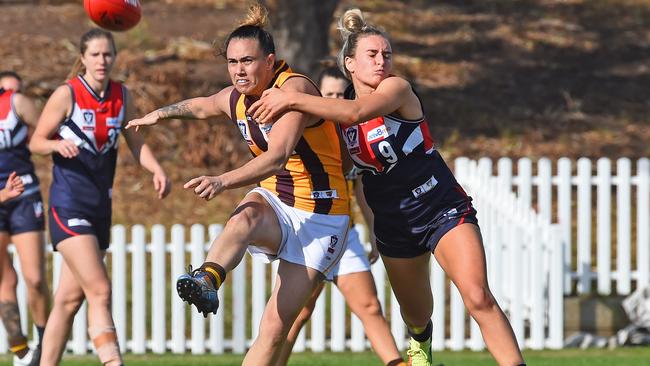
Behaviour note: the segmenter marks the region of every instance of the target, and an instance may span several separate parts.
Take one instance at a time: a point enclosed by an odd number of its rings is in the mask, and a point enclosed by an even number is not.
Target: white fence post
[[[132,330],[132,337],[131,348],[133,353],[141,354],[146,352],[146,307],[147,303],[146,298],[146,285],[147,275],[145,231],[143,225],[134,225],[132,228],[132,243],[131,247],[132,251],[131,281],[132,287],[132,318],[131,322]]]
[[[637,258],[637,288],[644,284],[650,283],[650,159],[646,158],[638,159],[637,166]]]
[[[210,317],[210,335],[209,344],[212,354],[223,354],[225,349],[224,344],[224,311],[223,307],[225,307],[224,301],[224,289],[220,289],[218,292],[219,301],[222,307],[222,311],[217,311],[217,314]],[[208,227],[209,237],[209,242],[212,243],[221,232],[223,228],[223,226],[219,224],[213,224]]]
[[[190,310],[191,314],[191,350],[192,354],[204,354],[206,345],[205,338],[205,326],[206,322],[202,314],[197,311],[194,308]],[[206,240],[205,239],[205,228],[199,224],[195,224],[191,226],[191,241],[190,245],[191,255],[191,263],[194,268],[198,268],[204,261],[205,257],[204,248]]]
[[[127,334],[127,298],[126,276],[127,272],[126,265],[127,250],[126,229],[123,225],[114,225],[111,230],[112,243],[109,249],[112,271],[112,312],[119,343],[125,350],[128,349]]]
[[[578,222],[577,245],[577,272],[579,277],[577,291],[582,294],[591,292],[591,201],[591,161],[587,158],[580,158],[578,161],[578,189],[577,216]]]
[[[154,225],[152,228],[151,242],[151,253],[152,273],[151,278],[152,284],[151,289],[152,293],[151,304],[151,333],[152,341],[151,348],[154,353],[160,354],[165,353],[167,349],[166,344],[166,325],[167,321],[166,316],[166,250],[165,227],[161,225]]]
[[[616,276],[617,292],[622,295],[628,295],[631,291],[631,207],[631,161],[625,157],[617,160],[617,175],[616,179],[617,187],[617,261]]]
[[[171,261],[170,286],[172,326],[172,341],[171,349],[173,353],[184,353],[186,348],[186,340],[185,333],[186,323],[185,319],[186,313],[186,307],[184,303],[177,294],[176,287],[176,279],[185,272],[185,231],[183,225],[173,225],[171,233],[172,244],[171,247]]]
[[[564,288],[566,296],[570,293],[572,286],[571,274],[572,266],[572,214],[571,210],[572,200],[572,183],[571,174],[572,164],[570,158],[560,158],[558,161],[558,178],[557,182],[558,188],[558,199],[557,203],[558,209],[558,218],[562,231],[562,240],[564,244],[564,249],[563,260],[565,268],[565,281]]]
[[[331,296],[331,338],[331,350],[335,352],[341,352],[345,350],[345,334],[346,326],[345,299],[336,286],[332,284],[328,284]]]
[[[232,280],[231,285],[233,302],[232,303],[232,316],[233,352],[241,354],[245,352],[247,347],[246,330],[247,309],[246,292],[247,291],[246,280],[247,256],[244,255],[240,263],[232,272]]]
[[[598,293],[602,295],[609,295],[611,292],[611,234],[612,229],[611,224],[611,163],[609,159],[605,158],[599,158],[597,164],[597,266],[598,279],[597,282]]]

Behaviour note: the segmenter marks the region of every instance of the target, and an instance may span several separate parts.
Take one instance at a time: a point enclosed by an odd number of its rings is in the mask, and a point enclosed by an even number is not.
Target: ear
[[[275,62],[275,55],[273,52],[266,57],[266,64],[267,68],[271,70],[274,68]]]
[[[345,56],[344,63],[346,69],[347,69],[350,74],[353,74],[355,70],[355,63],[353,58]]]

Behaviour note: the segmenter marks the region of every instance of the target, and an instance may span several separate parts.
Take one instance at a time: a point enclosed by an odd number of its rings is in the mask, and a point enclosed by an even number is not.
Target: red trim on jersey
[[[5,91],[0,94],[0,119],[4,119],[8,116],[12,109],[11,106],[11,97],[14,92],[10,90],[3,90]]]
[[[61,221],[54,207],[52,207],[52,210],[53,216],[58,226],[65,232],[69,235],[73,236],[77,236],[80,235],[80,234],[73,231],[64,225]]]
[[[421,134],[422,132],[424,143],[424,150],[425,152],[431,150],[434,146],[434,142],[429,129],[426,119],[420,123]]]

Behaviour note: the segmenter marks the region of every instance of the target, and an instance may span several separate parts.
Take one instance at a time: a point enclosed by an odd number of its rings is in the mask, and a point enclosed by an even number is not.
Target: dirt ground
[[[410,78],[423,99],[432,131],[444,156],[450,162],[455,156],[532,157],[645,157],[650,156],[650,0],[544,0],[424,1],[344,0],[335,15],[354,4],[366,12],[369,19],[385,27],[391,35],[397,73]],[[212,40],[222,40],[240,16],[246,3],[228,0],[143,1],[143,21],[133,30],[115,35],[120,52],[114,77],[125,81],[134,96],[140,114],[181,99],[213,93],[228,84],[224,63],[213,55]],[[219,173],[242,164],[250,156],[236,129],[221,120],[204,122],[172,121],[144,132],[174,183],[173,195],[161,203],[154,198],[149,175],[137,166],[123,147],[114,193],[114,221],[118,223],[222,223],[244,190],[232,191],[206,204],[182,189],[182,183],[195,175]],[[79,1],[20,1],[0,2],[0,68],[18,71],[26,81],[26,92],[42,104],[54,89],[64,81],[75,59],[79,35],[91,26]],[[50,176],[50,158],[34,157],[45,188]],[[332,50],[338,47],[336,33],[332,27]]]

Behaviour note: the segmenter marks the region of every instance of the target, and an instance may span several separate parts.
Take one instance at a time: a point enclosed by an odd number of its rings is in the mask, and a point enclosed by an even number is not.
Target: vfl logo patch
[[[337,235],[332,235],[330,238],[330,243],[327,250],[329,253],[333,254],[335,251],[336,246],[339,240]]]
[[[359,142],[358,135],[358,130],[357,126],[353,126],[351,127],[350,127],[345,130],[346,144],[348,148],[349,153],[352,154],[359,154],[360,152]]]
[[[324,190],[322,191],[312,191],[311,194],[311,198],[314,199],[327,199],[338,198],[337,191],[338,190]]]
[[[87,110],[83,112],[84,124],[87,125],[93,125],[94,123],[94,114],[92,111],[88,110]]]
[[[381,126],[375,128],[367,133],[367,141],[370,142],[387,137],[388,135],[385,125],[381,125]]]

